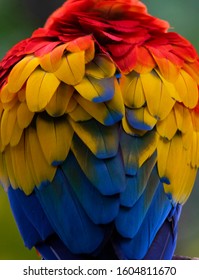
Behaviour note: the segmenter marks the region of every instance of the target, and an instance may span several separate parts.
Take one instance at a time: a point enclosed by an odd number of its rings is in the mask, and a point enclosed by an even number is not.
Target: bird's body
[[[59,9],[52,14],[43,28],[37,29],[30,38],[20,42],[10,50],[0,64],[0,104],[1,112],[0,149],[0,182],[8,192],[12,209],[25,245],[29,248],[35,246],[45,259],[172,259],[176,244],[177,226],[182,205],[188,197],[192,189],[199,164],[199,111],[198,100],[199,66],[198,55],[190,43],[175,32],[168,32],[169,24],[149,15],[144,5],[138,0],[69,0]]]

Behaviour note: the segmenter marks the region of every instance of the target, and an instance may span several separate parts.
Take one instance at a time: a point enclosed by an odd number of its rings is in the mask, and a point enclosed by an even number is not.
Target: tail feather
[[[177,227],[182,207],[182,206],[178,204],[175,208],[173,212],[172,216],[167,218],[158,232],[153,242],[144,258],[145,259],[161,259],[168,260],[172,258],[176,246],[177,236]]]
[[[39,243],[35,246],[38,251],[43,257],[46,260],[99,260],[114,260],[118,259],[118,257],[114,249],[110,240],[103,246],[98,250],[92,254],[74,254],[70,251],[56,234],[54,234],[45,241],[43,241]]]
[[[25,244],[28,248],[32,248],[34,245],[42,240],[44,240],[54,232],[54,231],[49,222],[34,192],[30,196],[26,196],[22,190],[18,189],[15,190],[9,186],[8,191],[8,195],[13,214],[17,223],[20,232],[23,238]]]

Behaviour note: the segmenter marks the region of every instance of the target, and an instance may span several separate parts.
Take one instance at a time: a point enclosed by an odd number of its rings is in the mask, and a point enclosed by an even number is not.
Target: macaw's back
[[[36,30],[30,38],[20,42],[10,50],[0,64],[0,177],[1,183],[7,191],[14,216],[25,244],[29,248],[36,247],[44,259],[168,259],[172,258],[176,243],[178,222],[182,205],[187,199],[193,187],[199,162],[199,114],[198,97],[199,67],[198,56],[192,45],[178,34],[168,31],[169,24],[149,15],[145,6],[138,0],[69,0],[49,17],[44,27]]]

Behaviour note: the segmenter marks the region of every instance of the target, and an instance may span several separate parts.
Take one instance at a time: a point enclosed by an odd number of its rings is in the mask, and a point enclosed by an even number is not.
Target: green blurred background
[[[65,1],[61,0],[0,0],[0,58],[3,57],[8,49],[20,40],[30,36],[33,30],[43,25],[47,16],[57,7]],[[171,26],[172,30],[177,32],[189,39],[199,51],[199,25],[197,24],[198,18],[199,4],[199,0],[169,0],[165,1],[149,0],[142,0],[148,7],[150,13],[169,21]],[[14,220],[11,213],[6,194],[0,186],[0,259],[40,259],[33,248],[32,252],[25,248],[17,230]],[[176,253],[180,255],[199,256],[199,182],[199,175],[198,180],[190,198],[184,207],[179,227],[179,235]]]

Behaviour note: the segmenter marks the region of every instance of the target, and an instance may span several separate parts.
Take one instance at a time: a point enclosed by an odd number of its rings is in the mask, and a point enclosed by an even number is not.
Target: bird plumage
[[[45,259],[172,259],[176,243],[178,222],[182,205],[187,199],[192,189],[199,164],[199,120],[198,99],[199,65],[198,56],[192,45],[185,39],[176,33],[168,31],[169,24],[148,14],[146,7],[139,0],[90,0],[69,0],[49,17],[44,27],[35,31],[30,38],[20,42],[10,50],[0,63],[0,182],[8,192],[12,210],[25,244],[29,248],[36,247]]]

